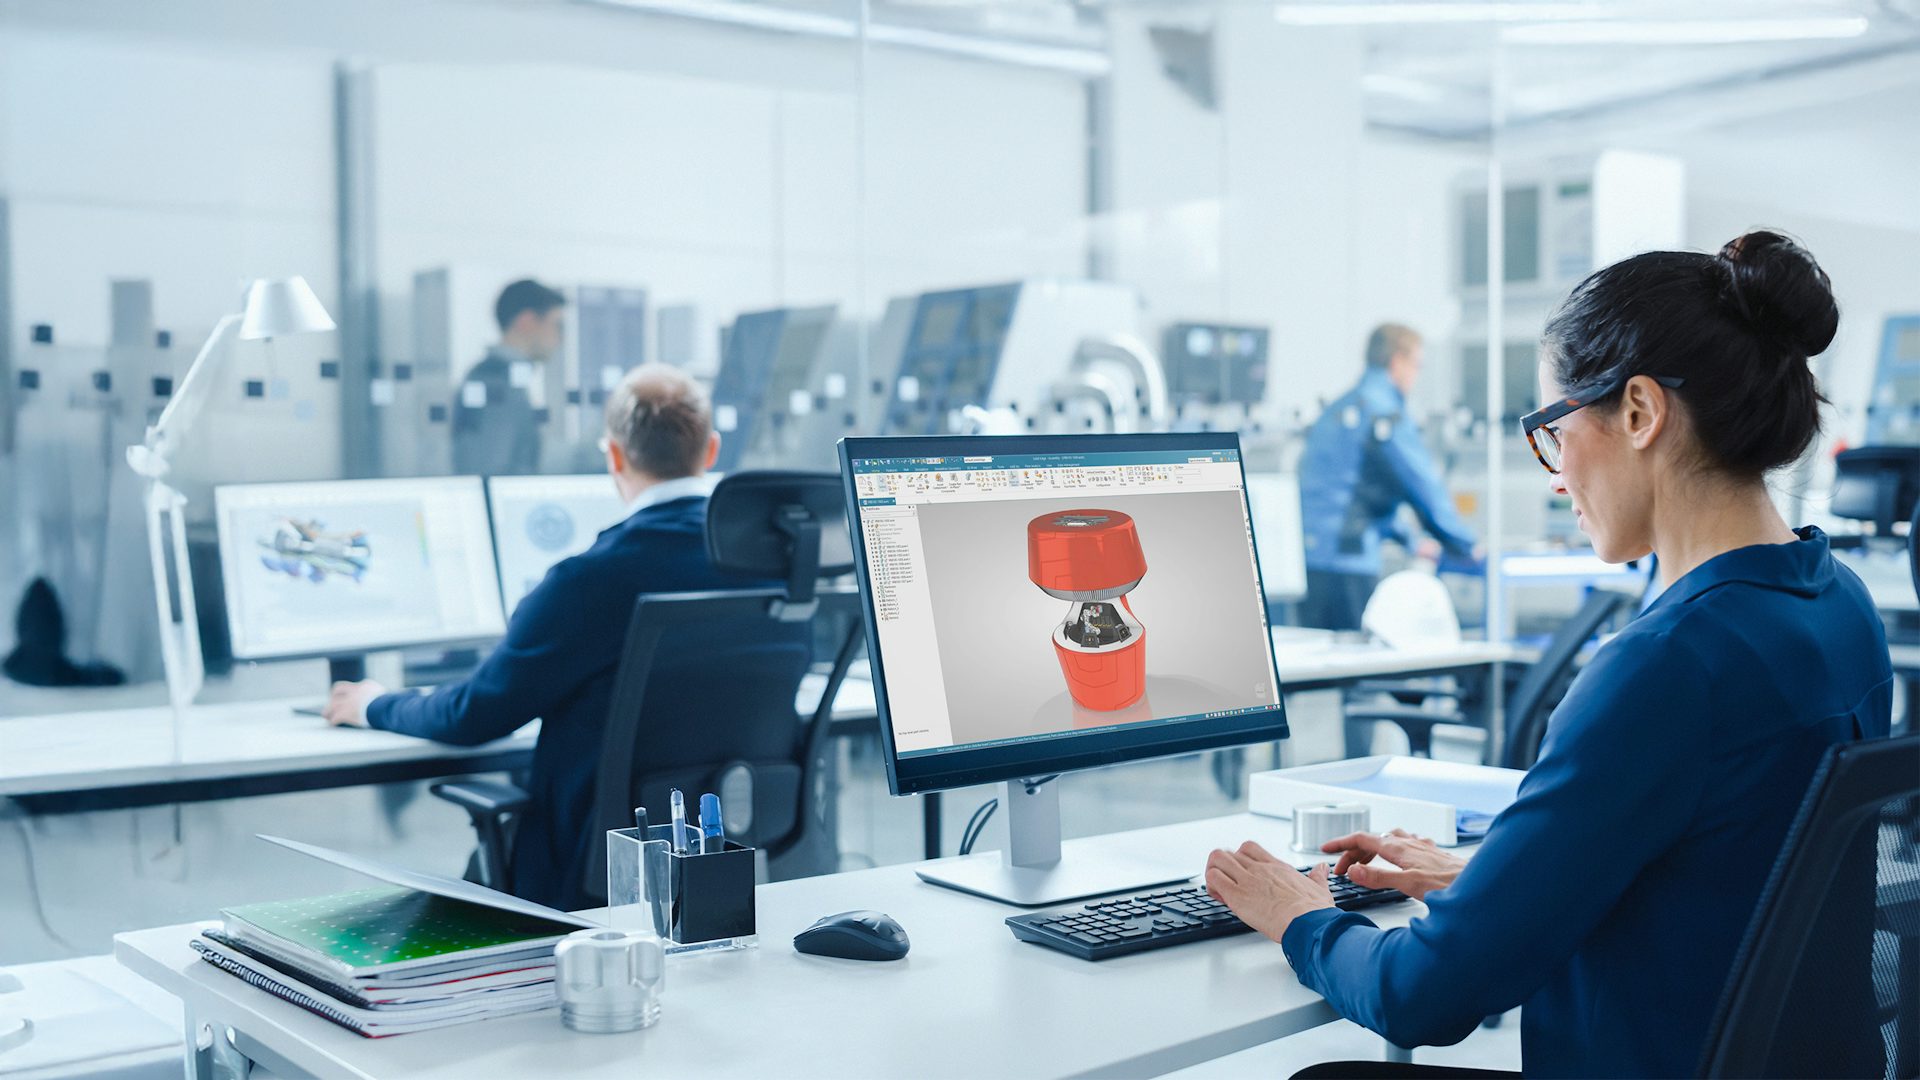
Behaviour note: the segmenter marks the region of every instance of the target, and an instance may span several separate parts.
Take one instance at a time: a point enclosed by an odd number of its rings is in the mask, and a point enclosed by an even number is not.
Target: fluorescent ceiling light
[[[1812,18],[1616,21],[1577,23],[1547,23],[1514,27],[1502,31],[1503,42],[1524,45],[1706,45],[1841,39],[1861,36],[1868,28],[1868,19],[1860,15]]]
[[[1438,0],[1434,2],[1410,2],[1281,4],[1274,11],[1275,19],[1284,24],[1310,26],[1405,25],[1457,23],[1532,22],[1550,20],[1587,20],[1605,18],[1609,13],[1609,5],[1600,3],[1555,2],[1453,2]]]
[[[1363,92],[1429,104],[1441,102],[1448,94],[1439,86],[1424,80],[1387,73],[1368,73],[1360,79]]]
[[[860,20],[738,0],[575,0],[582,3],[742,27],[755,30],[841,40],[858,40],[1014,65],[1062,72],[1082,77],[1100,77],[1110,72],[1111,62],[1104,52],[1094,48],[1048,45],[874,22],[861,26]]]

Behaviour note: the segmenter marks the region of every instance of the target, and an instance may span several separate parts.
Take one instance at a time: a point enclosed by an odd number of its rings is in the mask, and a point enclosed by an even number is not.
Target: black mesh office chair
[[[644,806],[654,824],[668,821],[668,790],[680,787],[691,802],[705,791],[721,795],[729,837],[766,852],[775,877],[837,870],[833,788],[826,740],[834,698],[863,637],[857,590],[820,584],[851,572],[842,484],[835,474],[767,471],[735,473],[718,484],[710,500],[706,533],[709,558],[720,570],[784,583],[770,588],[644,595],[635,602],[615,683],[593,794],[593,825],[580,840],[587,855],[583,889],[591,898],[605,895],[605,830],[631,826],[634,808]],[[469,779],[435,785],[433,792],[467,810],[480,840],[477,880],[510,891],[512,820],[528,797],[513,785]],[[801,681],[812,666],[816,624],[832,626],[832,659],[818,707],[804,720],[794,708]],[[688,701],[700,702],[697,715],[685,710]]]
[[[1754,913],[1706,1041],[1700,1072],[1710,1077],[1920,1077],[1920,735],[1842,744],[1829,750],[1816,772]]]
[[[1592,590],[1579,610],[1559,627],[1536,662],[1530,666],[1506,700],[1503,730],[1505,747],[1500,764],[1510,768],[1528,768],[1537,755],[1547,716],[1563,695],[1575,675],[1574,664],[1583,646],[1619,613],[1633,605],[1633,596],[1605,589]],[[1458,707],[1438,710],[1411,704],[1360,703],[1347,705],[1345,719],[1391,722],[1406,732],[1412,754],[1431,757],[1433,727],[1442,724],[1474,726],[1474,721]],[[1379,684],[1388,693],[1418,692],[1398,684]],[[1441,689],[1425,693],[1457,701],[1457,695]]]

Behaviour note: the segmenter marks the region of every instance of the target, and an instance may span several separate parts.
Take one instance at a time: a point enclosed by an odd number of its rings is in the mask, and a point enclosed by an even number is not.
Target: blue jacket
[[[1454,554],[1469,555],[1476,541],[1470,528],[1454,508],[1438,471],[1407,411],[1405,397],[1383,369],[1369,368],[1355,388],[1326,407],[1308,433],[1300,474],[1306,566],[1312,570],[1378,577],[1381,571],[1380,542],[1387,537],[1407,547],[1409,540],[1395,519],[1401,504],[1410,504],[1424,528]]]
[[[559,562],[514,610],[504,639],[470,677],[425,694],[399,693],[378,697],[367,709],[370,726],[458,745],[473,745],[504,737],[535,718],[542,719],[530,780],[531,805],[518,824],[513,851],[514,891],[525,898],[565,909],[586,906],[582,882],[591,844],[604,844],[604,836],[590,835],[595,774],[615,676],[634,603],[640,594],[729,588],[757,584],[713,569],[704,548],[706,497],[687,497],[645,507],[601,533],[588,551]]]
[[[1686,1076],[1698,1070],[1705,1035],[1751,915],[1819,758],[1831,743],[1888,734],[1893,680],[1883,625],[1858,577],[1832,560],[1825,535],[1807,527],[1797,543],[1745,547],[1712,558],[1676,582],[1588,663],[1550,719],[1540,758],[1454,884],[1427,897],[1428,911],[1405,928],[1382,931],[1361,915],[1325,909],[1296,919],[1281,942],[1302,983],[1322,993],[1339,1013],[1404,1046],[1457,1043],[1484,1018],[1523,1004],[1523,1071],[1533,1076]]]

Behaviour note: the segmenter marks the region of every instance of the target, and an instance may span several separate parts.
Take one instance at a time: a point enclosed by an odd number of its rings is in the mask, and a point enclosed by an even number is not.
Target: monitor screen
[[[215,517],[233,656],[244,659],[362,653],[375,648],[495,638],[504,632],[484,493],[476,476],[424,479],[335,481],[225,486],[215,488]]]
[[[893,792],[903,793],[1017,778],[1284,737],[1287,731],[1236,435],[1210,433],[1189,435],[847,439],[841,443],[861,586],[867,609],[870,652]]]
[[[626,508],[609,475],[601,473],[584,475],[493,477],[487,480],[500,592],[509,615],[555,563],[589,549],[600,532],[626,517]]]

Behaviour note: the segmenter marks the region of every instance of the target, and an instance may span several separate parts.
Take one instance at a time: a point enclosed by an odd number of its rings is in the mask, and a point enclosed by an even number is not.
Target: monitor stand
[[[357,682],[367,679],[367,660],[365,654],[328,656],[328,686],[338,682]]]
[[[1023,780],[1004,783],[1000,802],[1007,815],[1009,842],[1007,852],[991,852],[935,861],[916,873],[926,882],[1022,907],[1048,906],[1084,898],[1136,890],[1186,881],[1198,868],[1176,869],[1119,856],[1083,851],[1063,858],[1058,788],[1051,781],[1031,786]]]

